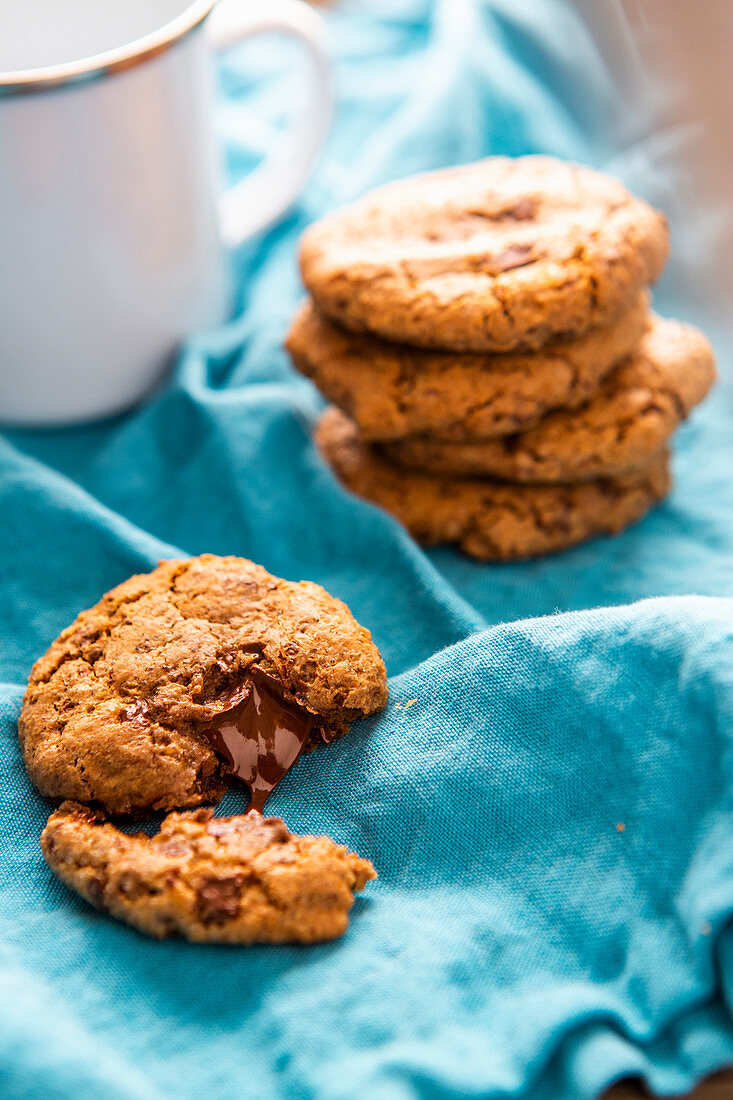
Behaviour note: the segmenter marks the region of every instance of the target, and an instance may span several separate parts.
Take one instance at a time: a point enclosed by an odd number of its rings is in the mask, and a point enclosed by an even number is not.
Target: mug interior
[[[2,28],[0,34],[0,83],[4,75],[77,63],[129,46],[159,31],[191,9],[201,7],[200,2],[189,0],[2,0]]]

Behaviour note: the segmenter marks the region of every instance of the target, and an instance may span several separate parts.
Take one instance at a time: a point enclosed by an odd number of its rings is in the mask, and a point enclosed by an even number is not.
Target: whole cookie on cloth
[[[597,535],[617,533],[641,517],[668,493],[671,484],[667,452],[656,455],[646,467],[626,476],[566,485],[514,485],[486,479],[437,476],[401,469],[385,459],[379,449],[360,440],[355,424],[333,407],[324,414],[317,427],[316,440],[323,455],[348,488],[392,513],[422,544],[458,543],[465,552],[480,560],[506,561],[523,559],[559,551]]]
[[[346,606],[315,583],[283,581],[246,559],[208,555],[188,560],[163,562],[151,573],[132,577],[79,615],[32,668],[19,722],[19,739],[29,776],[44,796],[95,803],[113,814],[139,814],[146,810],[193,806],[219,800],[234,774],[250,786],[253,806],[258,807],[302,751],[344,735],[352,721],[382,708],[387,696],[385,667],[368,631],[357,623]]]
[[[177,933],[197,942],[236,943],[311,943],[333,939],[345,932],[354,893],[376,876],[372,864],[325,837],[294,836],[278,818],[264,818],[256,813],[227,818],[214,817],[211,810],[169,814],[157,835],[127,835],[105,821],[101,812],[67,801],[49,819],[41,837],[42,853],[55,874],[94,906],[158,939]]]
[[[556,411],[524,433],[496,440],[473,442],[448,442],[417,436],[385,445],[384,455],[401,466],[440,474],[491,476],[519,482],[569,482],[625,474],[646,464],[665,444],[680,423],[707,394],[716,377],[713,351],[707,339],[697,330],[681,323],[656,318],[629,358],[610,375],[593,398],[576,412]]]
[[[632,350],[648,324],[648,293],[642,292],[625,312],[607,326],[595,328],[575,339],[553,341],[538,351],[491,354],[430,351],[393,344],[368,335],[351,333],[325,319],[309,301],[302,306],[292,325],[286,345],[297,368],[314,382],[324,395],[357,422],[362,439],[387,441],[425,432],[439,439],[488,439],[513,433],[531,426],[553,408],[577,408],[593,394],[609,371]]]
[[[302,278],[320,312],[348,328],[421,347],[480,352],[539,347],[555,337],[576,334],[609,322],[630,305],[638,292],[660,275],[669,249],[666,220],[646,203],[633,197],[618,181],[591,169],[541,156],[495,157],[460,167],[428,173],[386,185],[312,225],[303,236],[300,253]]]

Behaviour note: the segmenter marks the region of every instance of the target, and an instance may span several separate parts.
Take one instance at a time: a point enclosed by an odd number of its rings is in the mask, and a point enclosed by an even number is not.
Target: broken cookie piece
[[[113,816],[218,803],[233,777],[249,785],[252,806],[261,809],[266,797],[302,752],[345,735],[351,722],[383,708],[387,697],[386,669],[368,630],[356,623],[347,606],[314,583],[284,581],[244,558],[207,556],[163,563],[150,573],[132,577],[77,617],[32,669],[19,723],[19,739],[29,777],[44,796],[97,804]]]
[[[346,931],[354,894],[377,876],[372,864],[326,837],[294,836],[279,818],[262,818],[257,812],[231,817],[215,817],[210,809],[169,814],[157,835],[125,834],[106,821],[102,813],[73,802],[65,802],[50,818],[40,838],[44,857],[56,875],[95,907],[158,939],[177,934],[196,942],[243,944],[266,943],[313,943],[334,939]]]

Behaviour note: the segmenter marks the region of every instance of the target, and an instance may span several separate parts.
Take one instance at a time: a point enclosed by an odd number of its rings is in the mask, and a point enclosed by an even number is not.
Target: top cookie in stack
[[[328,410],[318,429],[318,444],[348,486],[391,510],[424,542],[456,541],[479,559],[512,559],[560,549],[593,534],[620,530],[668,492],[669,478],[665,444],[672,431],[713,382],[714,368],[710,347],[699,332],[650,315],[647,286],[660,274],[669,249],[665,218],[604,174],[544,157],[493,158],[466,167],[431,173],[385,186],[311,227],[302,240],[300,268],[311,297],[296,317],[287,344],[294,361],[342,411]]]

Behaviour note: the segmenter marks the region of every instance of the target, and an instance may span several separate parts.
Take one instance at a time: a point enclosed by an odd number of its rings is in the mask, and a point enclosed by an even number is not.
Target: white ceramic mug
[[[322,19],[299,0],[103,0],[3,0],[0,33],[0,422],[33,425],[72,423],[113,414],[137,402],[158,380],[176,347],[194,330],[223,321],[231,307],[227,250],[283,214],[301,190],[329,122],[331,99]],[[302,90],[286,140],[251,174],[220,197],[218,163],[212,123],[211,50],[266,31],[284,32],[301,40],[310,63],[307,87]]]

